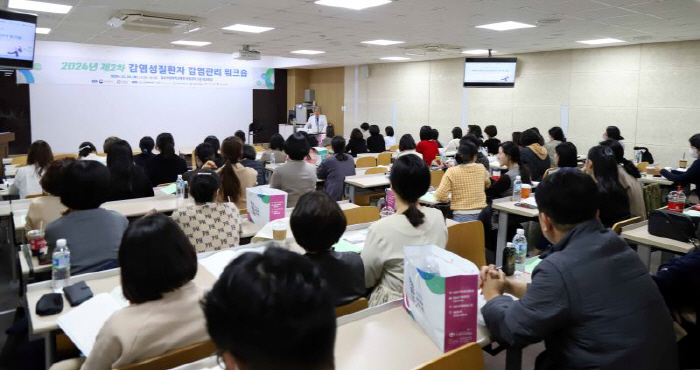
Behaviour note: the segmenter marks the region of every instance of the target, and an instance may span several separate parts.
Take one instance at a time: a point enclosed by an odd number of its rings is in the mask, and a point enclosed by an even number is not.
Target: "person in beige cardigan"
[[[26,217],[25,230],[27,233],[32,230],[44,230],[49,223],[61,217],[63,212],[68,208],[60,202],[60,187],[63,169],[74,159],[65,159],[52,162],[46,169],[40,181],[44,194],[43,196],[33,199],[29,206]]]
[[[371,226],[361,254],[364,266],[366,288],[375,288],[369,300],[369,306],[376,306],[403,297],[403,269],[404,245],[435,245],[445,249],[448,233],[444,218],[441,211],[433,208],[421,207],[418,202],[419,198],[427,192],[430,185],[430,173],[425,161],[417,156],[407,155],[398,158],[393,164],[390,178],[392,189],[396,198],[396,213],[380,220]]]
[[[217,172],[221,178],[221,186],[219,194],[219,201],[226,202],[234,202],[239,209],[247,209],[246,198],[246,188],[257,186],[257,170],[245,167],[238,163],[242,155],[243,143],[239,138],[232,136],[223,140],[221,148],[222,155],[226,161],[224,165]]]
[[[198,267],[195,249],[174,221],[159,212],[132,222],[125,232],[120,246],[119,261],[121,268],[121,284],[124,297],[129,301],[130,305],[114,313],[105,323],[98,333],[95,344],[87,358],[72,359],[55,364],[50,370],[76,369],[82,365],[82,370],[98,370],[119,368],[209,339],[203,313],[199,303],[205,292],[193,283]]]

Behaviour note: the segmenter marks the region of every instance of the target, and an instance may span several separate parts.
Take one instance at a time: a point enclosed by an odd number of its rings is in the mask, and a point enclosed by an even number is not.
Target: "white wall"
[[[417,136],[420,126],[427,123],[440,129],[442,141],[447,141],[451,127],[458,126],[464,116],[468,123],[498,126],[500,139],[509,138],[511,132],[537,126],[544,134],[550,127],[562,124],[562,106],[569,111],[567,136],[583,154],[599,141],[606,126],[615,125],[621,129],[629,154],[634,145],[648,147],[659,163],[675,166],[688,147],[688,138],[700,130],[700,41],[689,41],[534,53],[518,55],[518,73],[514,89],[467,89],[464,105],[461,84],[463,69],[463,58],[427,62],[397,63],[371,65],[369,78],[358,77],[356,100],[354,67],[346,67],[345,100],[346,134],[364,120],[384,126],[391,123],[391,107],[395,104],[397,111],[396,129],[401,133],[410,133]]]

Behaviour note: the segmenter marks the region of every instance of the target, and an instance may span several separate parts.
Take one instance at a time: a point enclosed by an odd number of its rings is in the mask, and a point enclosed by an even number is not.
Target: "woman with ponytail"
[[[239,209],[244,209],[247,207],[246,202],[246,188],[257,186],[257,172],[255,169],[242,166],[239,162],[242,155],[243,143],[237,136],[231,136],[223,140],[221,147],[221,152],[225,162],[224,164],[217,172],[221,178],[221,184],[219,194],[219,200],[223,202],[234,202]]]
[[[630,212],[636,216],[642,217],[642,219],[646,219],[646,209],[644,201],[643,191],[641,183],[637,180],[642,176],[636,166],[630,161],[624,157],[624,149],[619,141],[608,139],[599,144],[610,148],[614,154],[615,159],[618,164],[618,178],[619,182],[625,190],[629,198],[630,204]]]
[[[152,185],[157,186],[161,184],[171,183],[177,181],[177,176],[187,172],[187,166],[185,160],[175,153],[175,143],[172,134],[168,133],[160,133],[156,139],[156,148],[159,152],[159,154],[150,159],[146,164],[146,171]]]
[[[424,160],[415,155],[407,155],[395,159],[390,176],[391,185],[396,201],[396,213],[382,219],[371,226],[361,255],[364,266],[366,288],[375,288],[369,301],[370,306],[376,306],[403,297],[403,250],[405,245],[435,245],[444,249],[447,241],[447,229],[442,212],[434,208],[421,207],[417,200],[428,191],[430,184],[430,172]]]
[[[612,149],[602,145],[598,145],[589,150],[586,164],[584,168],[584,172],[588,173],[596,182],[598,190],[598,200],[599,218],[601,222],[605,227],[609,228],[618,222],[630,218],[630,199],[619,180],[618,166]]]

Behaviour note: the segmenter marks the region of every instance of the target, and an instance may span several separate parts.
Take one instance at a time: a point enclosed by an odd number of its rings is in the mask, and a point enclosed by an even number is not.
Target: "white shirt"
[[[90,160],[97,161],[103,164],[103,165],[107,165],[107,158],[104,156],[100,156],[94,153],[91,153],[85,157],[82,157],[79,159],[84,160]]]
[[[389,148],[392,146],[396,145],[396,140],[394,136],[384,136],[384,139],[386,147]]]
[[[328,123],[326,115],[319,115],[317,120],[315,113],[314,115],[311,115],[307,121],[305,128],[309,134],[325,134]]]
[[[17,170],[14,181],[9,190],[9,194],[19,194],[20,199],[25,199],[27,195],[42,194],[43,190],[40,184],[41,174],[37,173],[36,165],[32,164],[21,167]]]

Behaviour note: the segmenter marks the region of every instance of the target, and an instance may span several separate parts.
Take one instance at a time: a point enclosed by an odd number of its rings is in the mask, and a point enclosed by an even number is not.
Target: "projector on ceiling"
[[[234,59],[241,60],[252,61],[261,59],[261,53],[258,51],[252,49],[251,50],[249,45],[243,45],[242,49],[238,51],[233,53],[233,55]]]

